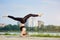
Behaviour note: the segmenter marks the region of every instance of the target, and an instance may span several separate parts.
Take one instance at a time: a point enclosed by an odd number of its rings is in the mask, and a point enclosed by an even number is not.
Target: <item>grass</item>
[[[7,32],[4,34],[0,34],[1,35],[12,36],[16,36],[18,34],[11,34]]]
[[[58,37],[57,38],[59,37],[60,39],[60,36],[59,35],[55,35],[45,34],[33,34],[30,36],[35,37],[56,37],[54,38]]]
[[[34,37],[49,37],[60,38],[60,36],[58,34],[56,35],[44,34],[32,34],[29,36]],[[17,34],[11,34],[7,32],[4,34],[0,34],[1,35],[12,36],[17,36]]]

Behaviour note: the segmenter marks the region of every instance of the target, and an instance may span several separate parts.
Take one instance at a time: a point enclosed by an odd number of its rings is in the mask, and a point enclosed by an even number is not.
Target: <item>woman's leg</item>
[[[25,22],[26,22],[28,18],[32,17],[36,17],[40,16],[41,18],[42,14],[29,14],[24,17]]]

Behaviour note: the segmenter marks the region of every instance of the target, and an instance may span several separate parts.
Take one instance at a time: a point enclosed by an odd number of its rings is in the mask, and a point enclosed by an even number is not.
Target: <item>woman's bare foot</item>
[[[40,14],[37,15],[41,17],[42,15],[44,15],[40,13]]]

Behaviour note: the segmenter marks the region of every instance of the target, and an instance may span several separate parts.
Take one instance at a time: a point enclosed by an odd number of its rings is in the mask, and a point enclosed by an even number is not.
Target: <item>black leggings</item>
[[[8,17],[14,20],[18,21],[22,23],[26,23],[27,19],[31,17],[37,17],[39,15],[35,14],[29,14],[24,17],[22,18],[15,17],[8,15]]]

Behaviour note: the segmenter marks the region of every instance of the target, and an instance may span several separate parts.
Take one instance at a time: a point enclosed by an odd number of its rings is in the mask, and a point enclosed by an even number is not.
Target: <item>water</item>
[[[49,32],[51,33],[47,32],[42,33],[40,32],[41,33],[35,32],[28,32],[29,35],[34,34],[44,34],[55,35],[59,35],[60,37],[60,33],[55,33]],[[4,33],[13,34],[20,34],[20,32],[0,32],[0,34],[6,34]]]
[[[59,35],[60,37],[60,33],[55,33],[49,32],[51,33],[47,32],[42,33],[34,32],[29,32],[29,34],[44,34],[55,35]]]
[[[0,32],[0,34],[6,34],[4,33],[13,34],[20,34],[20,32]]]

